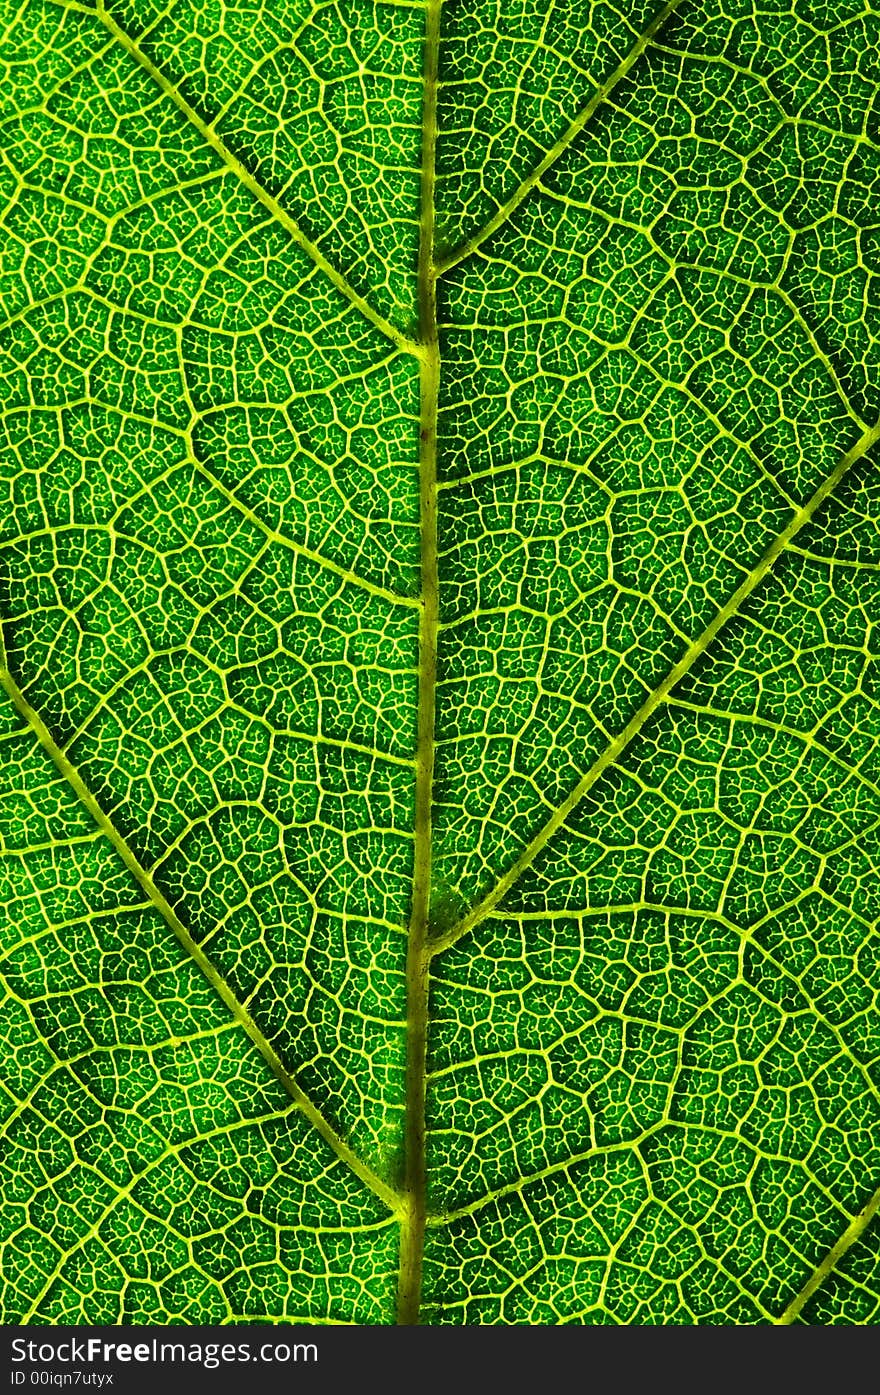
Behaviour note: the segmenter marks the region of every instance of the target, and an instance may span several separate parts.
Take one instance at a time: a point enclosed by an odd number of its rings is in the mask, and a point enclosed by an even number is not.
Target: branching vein
[[[408,353],[418,355],[418,346],[369,303],[331,263],[274,196],[270,194],[232,151],[212,125],[205,121],[186,100],[178,89],[109,13],[103,3],[99,0],[95,13],[118,42],[141,66],[195,127],[224,163],[251,192],[335,286],[365,317],[400,349]]]
[[[109,840],[130,872],[181,944],[190,955],[301,1111],[340,1158],[395,1214],[399,1209],[399,1197],[350,1148],[301,1089],[271,1044],[257,1026],[247,1009],[237,999],[219,972],[197,944],[149,873],[141,864],[122,835],[88,788],[79,772],[55,741],[45,723],[29,702],[10,672],[4,657],[0,654],[0,684],[55,766],[68,782],[101,831]]]
[[[613,766],[652,716],[728,622],[736,615],[779,557],[835,489],[851,466],[865,455],[880,438],[880,424],[864,432],[806,504],[795,513],[787,526],[767,549],[760,560],[709,624],[652,692],[616,738],[610,742],[566,798],[531,841],[508,871],[480,901],[450,929],[430,942],[431,956],[441,953],[471,930],[498,905],[606,770]]]
[[[439,257],[437,261],[437,275],[442,276],[460,262],[473,254],[489,238],[505,224],[536,185],[572,144],[598,109],[627,75],[682,0],[670,0],[647,27],[622,61],[584,106],[565,131],[513,193],[482,228],[459,246]]]

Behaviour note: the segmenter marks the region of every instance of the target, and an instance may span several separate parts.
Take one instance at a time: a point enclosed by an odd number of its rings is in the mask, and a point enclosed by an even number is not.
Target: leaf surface
[[[3,1314],[11,1322],[876,1323],[880,1142],[877,898],[880,885],[878,346],[878,13],[868,5],[612,4],[287,0],[273,5],[30,1],[4,10],[0,515],[2,960]]]

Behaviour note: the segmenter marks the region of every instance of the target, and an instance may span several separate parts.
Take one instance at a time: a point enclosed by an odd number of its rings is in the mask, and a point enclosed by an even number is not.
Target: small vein
[[[834,490],[852,465],[880,439],[879,423],[865,431],[803,507],[795,512],[786,528],[780,533],[712,621],[691,644],[682,657],[651,693],[623,730],[613,739],[531,841],[511,868],[477,904],[449,930],[429,943],[429,953],[433,956],[444,951],[477,925],[503,898],[606,770],[614,765],[657,708],[664,703],[671,692],[750,596],[781,554]]]
[[[154,881],[86,785],[80,773],[58,746],[42,719],[27,699],[10,672],[3,655],[0,665],[0,684],[57,768],[71,786],[102,832],[106,835],[128,869],[184,948],[200,968],[234,1018],[243,1029],[300,1110],[344,1163],[397,1215],[400,1210],[400,1200],[397,1194],[354,1153],[303,1091],[246,1009],[237,999],[218,970],[200,948]]]
[[[86,1232],[76,1238],[67,1250],[60,1249],[59,1257],[21,1321],[23,1325],[35,1321],[42,1302],[47,1296],[56,1280],[62,1276],[65,1266],[72,1256],[82,1252],[94,1239],[107,1248],[101,1233],[104,1224],[122,1204],[129,1202],[145,1216],[151,1215],[134,1194],[139,1184],[172,1157],[179,1161],[183,1149],[194,1144],[221,1138],[231,1138],[236,1132],[286,1119],[288,1110],[276,1111],[251,1119],[241,1119],[201,1133],[177,1143],[169,1143],[165,1150],[132,1176],[126,1184],[109,1183],[114,1189],[114,1194]],[[381,1229],[386,1222],[346,1227],[345,1234],[371,1232]],[[168,1231],[185,1242],[191,1238],[177,1231],[167,1218],[164,1225]],[[311,1230],[314,1235],[335,1233],[328,1227],[312,1226]],[[103,1181],[110,1181],[103,1174],[99,1173]],[[37,1115],[45,1121],[45,1116]]]
[[[538,1182],[552,1178],[584,1162],[636,1149],[667,1125],[668,1120],[661,1118],[636,1137],[598,1147],[592,1147],[550,1164],[536,1172],[524,1175],[484,1193],[459,1207],[448,1211],[430,1213],[426,1223],[428,1228],[434,1229],[445,1227],[511,1195],[520,1194],[527,1188]]]
[[[511,197],[507,200],[478,232],[457,247],[438,258],[436,265],[437,275],[441,276],[472,254],[509,219],[535,186],[575,140],[597,109],[603,104],[645,51],[654,36],[678,6],[681,0],[670,0],[646,29],[608,79],[601,85],[536,167],[522,182]]]
[[[722,721],[757,726],[779,735],[788,737],[815,751],[825,759],[837,766],[846,776],[854,778],[860,785],[869,790],[880,800],[880,786],[858,767],[850,764],[811,731],[800,731],[795,728],[751,712],[737,712],[715,707],[711,704],[701,705],[676,697],[670,697],[669,705],[700,715],[715,717]]]
[[[390,603],[418,609],[421,604],[419,598],[406,596],[400,593],[375,585],[362,576],[338,564],[322,553],[310,548],[273,528],[231,490],[220,479],[196,454],[190,442],[189,462],[200,475],[227,500],[230,505],[263,533],[267,540],[306,558],[321,568],[339,576],[342,580]]]
[[[402,332],[370,304],[328,260],[295,220],[255,177],[232,151],[211,124],[202,118],[171,81],[106,10],[100,1],[94,13],[123,48],[153,79],[165,95],[170,98],[227,166],[251,192],[335,286],[365,317],[400,349],[418,358],[422,355],[422,347]]]
[[[864,429],[866,424],[858,415],[850,402],[830,357],[819,341],[817,334],[791,295],[781,284],[791,253],[793,235],[788,227],[782,223],[789,235],[789,245],[782,257],[780,269],[775,278],[769,281],[750,280],[727,269],[674,258],[665,251],[654,235],[654,228],[619,216],[613,216],[589,199],[561,198],[553,191],[544,187],[543,191],[553,202],[587,211],[602,219],[610,227],[624,227],[644,237],[653,251],[667,266],[672,275],[676,277],[679,270],[692,270],[705,276],[736,285],[748,291],[763,290],[778,296],[806,338],[815,357],[822,365],[845,411],[860,428]]]

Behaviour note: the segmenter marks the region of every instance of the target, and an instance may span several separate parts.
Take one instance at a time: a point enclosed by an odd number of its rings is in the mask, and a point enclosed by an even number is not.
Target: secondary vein
[[[109,840],[126,866],[182,945],[199,967],[235,1019],[241,1026],[298,1107],[343,1162],[396,1214],[400,1211],[400,1197],[361,1160],[337,1133],[299,1086],[271,1044],[259,1029],[245,1006],[240,1003],[217,969],[190,934],[147,870],[140,862],[126,840],[91,792],[77,769],[55,741],[44,721],[28,701],[12,675],[0,645],[0,684],[58,770],[68,782],[101,831]]]
[[[407,1017],[405,1207],[401,1238],[397,1321],[402,1325],[417,1325],[420,1310],[426,1203],[425,1102],[429,964],[427,940],[431,874],[432,804],[435,743],[436,667],[439,603],[437,544],[437,423],[440,365],[436,299],[436,269],[433,261],[435,172],[437,129],[437,89],[441,0],[430,0],[426,15],[422,133],[422,157],[418,281],[421,350],[420,475],[421,562],[422,587],[419,644],[419,691],[415,811],[415,839],[412,906],[407,957]]]
[[[453,267],[471,255],[495,232],[506,223],[531,191],[568,148],[584,128],[598,107],[603,104],[641,56],[655,35],[677,7],[681,0],[670,0],[640,36],[623,60],[605,82],[600,86],[535,168],[521,183],[516,190],[478,232],[439,259],[436,265],[437,275],[442,276]]]
[[[508,871],[482,899],[449,930],[429,943],[428,954],[433,957],[455,943],[496,907],[606,770],[614,765],[657,708],[663,704],[672,691],[752,593],[782,553],[835,489],[851,466],[880,439],[879,423],[865,431],[803,507],[795,511],[788,525],[768,547],[761,558],[707,627],[690,645],[682,657],[655,688],[617,737],[612,740],[538,832]]]
[[[879,1186],[863,1209],[856,1215],[792,1301],[777,1320],[775,1325],[790,1325],[794,1323],[804,1306],[812,1295],[820,1286],[855,1242],[862,1236],[880,1206],[880,1188]]]
[[[193,468],[237,510],[239,514],[260,530],[269,541],[305,558],[348,583],[395,606],[417,607],[417,599],[377,585],[358,573],[339,564],[324,554],[299,542],[268,524],[257,512],[238,497],[234,490],[225,485],[216,473],[198,457],[191,439],[188,439],[188,459]]]
[[[94,13],[118,42],[140,65],[182,112],[229,168],[284,228],[295,242],[336,287],[361,313],[402,351],[419,356],[419,346],[372,306],[329,261],[275,197],[270,194],[231,150],[211,124],[205,121],[183,96],[180,91],[106,10],[103,3],[99,3]]]

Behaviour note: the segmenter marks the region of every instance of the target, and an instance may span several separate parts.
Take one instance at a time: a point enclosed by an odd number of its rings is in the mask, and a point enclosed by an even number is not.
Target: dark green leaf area
[[[404,947],[397,927],[406,914],[411,854],[416,622],[397,594],[413,591],[418,567],[413,366],[363,319],[206,144],[203,135],[116,42],[72,74],[62,69],[40,120],[65,140],[65,167],[36,158],[56,137],[31,133],[12,145],[9,158],[52,213],[47,229],[69,251],[51,288],[27,259],[19,276],[22,311],[2,333],[16,369],[7,376],[0,583],[9,660],[21,687],[160,891],[302,1082],[325,1096],[327,1118],[360,1136],[364,1151],[386,1169],[400,1152]],[[110,200],[94,162],[96,149],[129,169]],[[66,12],[73,52],[92,20]],[[107,102],[119,117],[104,137]]]
[[[8,0],[0,22],[0,686],[0,1069],[2,1313],[11,1323],[341,1322],[735,1324],[876,1322],[880,1137],[877,913],[880,894],[878,164],[876,5],[680,1],[671,7],[529,0],[211,0]],[[428,1176],[420,1162],[424,1074]]]
[[[880,1303],[877,1281],[878,1267],[880,1260],[880,1232],[874,1227],[869,1227],[868,1231],[842,1258],[802,1310],[799,1322],[811,1325],[876,1325]]]
[[[747,283],[755,270],[745,262],[733,278],[702,268],[697,254],[672,256],[662,245],[659,204],[638,225],[602,209],[602,191],[621,174],[597,165],[576,142],[553,191],[532,196],[493,239],[445,282],[447,390],[441,414],[441,591],[443,608],[438,699],[437,873],[442,882],[478,897],[540,822],[543,810],[559,802],[727,602],[796,506],[804,503],[858,433],[801,312],[781,291]],[[683,158],[678,140],[659,143],[673,180]]]

